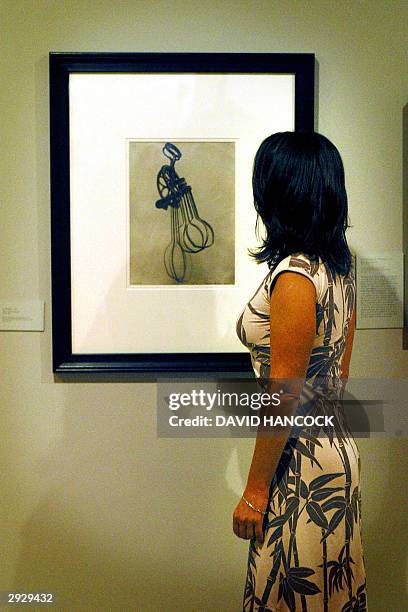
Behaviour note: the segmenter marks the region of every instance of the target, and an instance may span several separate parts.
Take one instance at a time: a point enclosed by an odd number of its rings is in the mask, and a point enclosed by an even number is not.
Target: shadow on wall
[[[403,110],[403,157],[402,161],[403,171],[403,240],[404,266],[404,319],[403,342],[403,349],[408,350],[408,104],[406,104]]]
[[[408,439],[404,438],[358,441],[362,458],[362,517],[364,556],[367,573],[367,598],[369,612],[382,612],[386,610],[404,611],[408,609],[408,558],[407,554],[408,546],[407,514],[408,484],[406,477],[406,458],[408,454]],[[385,563],[389,574],[394,578],[385,584],[382,578]]]

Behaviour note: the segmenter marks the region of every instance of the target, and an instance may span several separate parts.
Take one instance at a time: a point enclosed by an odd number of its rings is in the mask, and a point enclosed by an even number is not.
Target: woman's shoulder
[[[281,265],[294,269],[299,268],[308,272],[311,276],[320,275],[323,277],[329,277],[328,280],[330,280],[332,276],[330,271],[331,267],[327,262],[317,255],[312,256],[304,252],[299,252],[289,255],[279,263],[285,262]],[[341,274],[337,272],[336,275],[344,279],[355,279],[356,261],[356,255],[351,252],[350,266],[348,274]]]
[[[282,272],[288,271],[297,272],[309,278],[316,286],[317,295],[321,294],[322,283],[321,282],[321,272],[324,267],[320,257],[310,256],[303,252],[299,251],[288,255],[279,261],[279,263],[269,272],[267,279],[266,288],[269,298],[277,276]]]
[[[300,251],[288,255],[279,262],[272,271],[272,276],[284,270],[291,270],[300,272],[313,277],[317,276],[325,268],[322,259],[318,256],[312,256]]]
[[[322,259],[317,255],[310,255],[304,252],[299,251],[288,256],[288,266],[291,268],[300,268],[307,271],[313,276],[318,273],[320,269],[323,265]]]

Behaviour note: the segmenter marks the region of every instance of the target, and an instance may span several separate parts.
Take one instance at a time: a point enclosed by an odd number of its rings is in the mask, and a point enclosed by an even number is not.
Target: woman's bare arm
[[[298,398],[305,379],[315,336],[316,320],[316,292],[312,281],[299,273],[283,272],[278,275],[271,297],[270,313],[270,393],[278,393],[283,388],[286,394],[280,394],[281,402],[277,408],[272,408],[275,414],[294,415],[298,404]],[[258,430],[254,451],[244,495],[256,508],[264,510],[268,501],[269,487],[291,430],[290,426],[280,428],[279,434],[265,436]],[[234,531],[238,537],[249,538],[256,534],[258,542],[262,542],[262,515],[249,508],[241,498],[234,513],[233,524]],[[261,415],[272,413],[269,407],[265,407]]]

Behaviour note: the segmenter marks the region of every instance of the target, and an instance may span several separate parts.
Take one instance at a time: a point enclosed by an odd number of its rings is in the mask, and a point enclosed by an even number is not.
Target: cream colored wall
[[[1,242],[0,297],[40,297],[46,301],[46,333],[1,333],[1,403],[0,590],[43,590],[56,592],[59,610],[226,611],[240,611],[248,544],[232,535],[231,519],[251,457],[253,440],[158,440],[155,431],[155,383],[135,383],[131,376],[99,382],[61,382],[51,374],[50,335],[50,267],[48,97],[48,51],[160,51],[315,52],[319,63],[319,130],[333,140],[341,150],[347,171],[351,221],[350,244],[359,254],[368,248],[402,249],[402,200],[401,193],[402,109],[408,100],[408,3],[392,1],[188,1],[93,1],[2,0],[0,4],[1,151],[0,160]],[[407,610],[407,440],[361,440],[364,535],[370,612]],[[408,351],[402,352],[401,330],[356,330],[351,376],[407,377]]]

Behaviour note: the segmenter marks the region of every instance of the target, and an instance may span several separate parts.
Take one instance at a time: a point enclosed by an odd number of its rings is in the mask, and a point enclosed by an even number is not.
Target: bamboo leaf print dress
[[[311,414],[311,406],[318,406],[319,414],[333,414],[334,426],[299,427],[295,436],[289,437],[269,489],[268,513],[264,518],[264,540],[260,546],[253,537],[249,542],[247,570],[243,596],[243,612],[307,611],[312,612],[362,612],[367,610],[366,579],[363,550],[360,481],[361,464],[359,450],[345,418],[343,407],[335,398],[341,397],[341,364],[348,329],[355,301],[355,257],[348,276],[336,275],[335,281],[329,268],[323,261],[299,252],[285,257],[264,279],[239,316],[236,326],[238,337],[249,350],[255,375],[261,381],[270,377],[270,360],[269,321],[270,298],[276,276],[283,271],[291,271],[305,275],[314,283],[316,290],[316,333],[307,371],[305,388],[312,391],[310,395],[302,392],[296,414]]]

